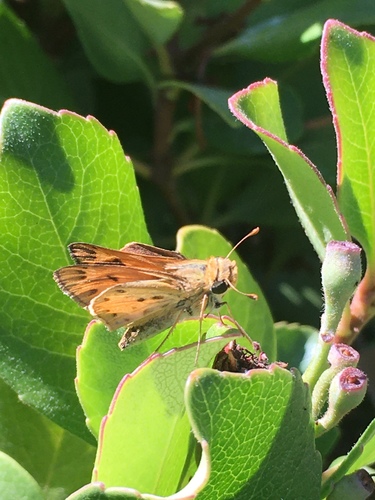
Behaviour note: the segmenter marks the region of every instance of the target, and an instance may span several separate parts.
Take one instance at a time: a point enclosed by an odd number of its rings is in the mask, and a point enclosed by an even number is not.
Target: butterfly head
[[[211,292],[216,295],[223,295],[228,289],[236,284],[238,272],[236,262],[227,258],[213,257],[208,260],[206,279],[207,279],[207,284]]]
[[[222,296],[230,288],[240,294],[248,297],[254,300],[257,300],[257,295],[252,293],[246,293],[242,292],[236,288],[238,273],[237,263],[227,258],[216,257],[212,257],[208,260],[206,276],[206,284],[210,291],[213,295]]]

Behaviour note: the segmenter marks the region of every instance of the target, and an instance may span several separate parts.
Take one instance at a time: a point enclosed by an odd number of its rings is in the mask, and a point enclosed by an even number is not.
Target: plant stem
[[[368,267],[364,276],[359,285],[353,297],[350,307],[350,315],[343,316],[336,333],[335,341],[342,343],[351,344],[355,339],[365,324],[375,316],[375,272],[369,267]]]
[[[314,356],[302,377],[304,382],[308,384],[311,392],[312,391],[321,375],[329,366],[327,359],[331,344],[323,341],[320,334],[315,349]]]
[[[171,94],[169,89],[160,89],[157,96],[154,125],[154,141],[152,171],[152,178],[156,185],[159,187],[178,221],[182,225],[188,224],[189,220],[187,213],[180,201],[178,194],[176,181],[173,175],[173,161],[170,149],[170,143],[174,122],[174,116],[176,104],[176,94]]]

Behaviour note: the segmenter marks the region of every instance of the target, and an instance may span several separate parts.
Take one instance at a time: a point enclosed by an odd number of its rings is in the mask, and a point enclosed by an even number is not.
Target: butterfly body
[[[237,264],[228,258],[212,257],[206,260],[187,259],[179,253],[139,243],[129,243],[121,250],[113,250],[94,245],[82,243],[74,243],[69,246],[69,251],[76,265],[64,267],[54,272],[54,277],[62,291],[100,320],[112,331],[124,326],[126,330],[119,344],[120,348],[125,348],[130,344],[150,337],[174,325],[183,319],[195,317],[202,318],[204,311],[219,308],[222,304],[221,298],[230,286],[235,286],[237,279]]]

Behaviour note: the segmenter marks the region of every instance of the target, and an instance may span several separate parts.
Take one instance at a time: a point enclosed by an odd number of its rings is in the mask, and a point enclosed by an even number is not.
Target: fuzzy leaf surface
[[[230,498],[238,500],[267,500],[271,498],[318,500],[320,496],[321,464],[320,456],[315,450],[314,435],[314,425],[311,417],[308,391],[298,372],[293,373],[274,365],[270,370],[252,370],[246,374],[236,374],[205,369],[195,371],[189,377],[185,394],[188,413],[195,435],[202,446],[203,453],[198,471],[183,493],[200,491],[197,496],[198,500],[217,498]]]
[[[268,149],[283,176],[292,203],[310,241],[322,261],[324,257],[326,244],[331,240],[346,240],[350,238],[337,207],[336,199],[317,169],[299,149],[294,146],[288,144],[280,107],[277,84],[268,78],[263,81],[255,83],[231,97],[229,101],[229,106],[233,114],[260,137]]]
[[[322,72],[327,93],[333,114],[338,146],[338,168],[339,204],[353,235],[364,247],[369,267],[375,269],[375,195],[374,191],[375,179],[375,110],[373,104],[375,97],[375,39],[366,33],[359,33],[337,21],[327,21],[322,42]]]

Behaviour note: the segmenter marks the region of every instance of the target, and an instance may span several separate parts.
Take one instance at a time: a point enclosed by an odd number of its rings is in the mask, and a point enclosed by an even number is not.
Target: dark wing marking
[[[138,243],[130,243],[121,250],[115,250],[95,245],[83,243],[73,243],[68,246],[71,256],[75,263],[82,264],[101,265],[99,264],[130,266],[135,267],[144,267],[153,268],[163,266],[168,262],[179,260],[185,260],[185,257],[178,253]]]

